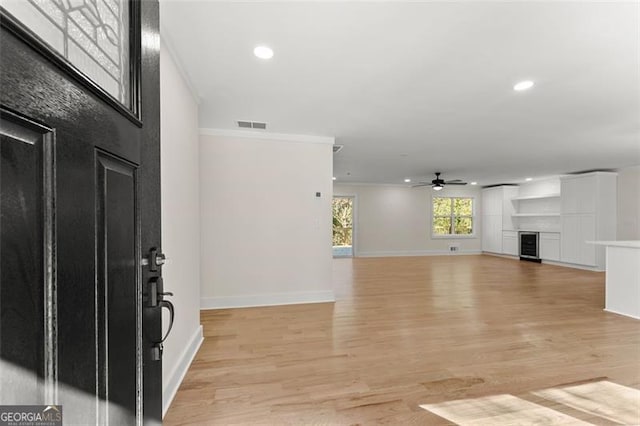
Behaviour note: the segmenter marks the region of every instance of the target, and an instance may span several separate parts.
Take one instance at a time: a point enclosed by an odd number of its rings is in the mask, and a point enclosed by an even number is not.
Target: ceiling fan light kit
[[[439,191],[443,189],[445,185],[467,185],[467,183],[462,181],[458,179],[448,181],[444,181],[444,180],[440,178],[440,172],[435,172],[436,178],[430,182],[419,182],[418,184],[411,186],[414,187],[431,186],[435,191]]]

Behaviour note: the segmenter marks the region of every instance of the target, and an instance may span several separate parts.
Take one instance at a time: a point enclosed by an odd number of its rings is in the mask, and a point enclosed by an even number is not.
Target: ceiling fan
[[[462,181],[458,179],[448,181],[444,181],[444,180],[440,178],[440,172],[435,172],[436,178],[430,182],[419,182],[418,184],[411,186],[413,187],[432,186],[434,190],[438,191],[443,189],[445,185],[467,185],[467,183]]]

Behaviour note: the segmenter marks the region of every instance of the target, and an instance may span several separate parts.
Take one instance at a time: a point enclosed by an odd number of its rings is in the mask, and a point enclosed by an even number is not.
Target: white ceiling
[[[340,182],[401,183],[405,177],[431,180],[433,172],[442,171],[444,178],[474,180],[484,185],[584,170],[617,168],[640,163],[640,2],[615,3],[553,2],[230,2],[171,0],[161,2],[162,35],[176,54],[200,99],[200,127],[237,129],[236,120],[266,121],[270,132],[331,136],[345,148],[334,157],[334,172]],[[268,61],[254,58],[252,50],[261,43],[274,49],[275,57]],[[535,87],[527,92],[513,92],[512,85],[523,79],[535,80]]]

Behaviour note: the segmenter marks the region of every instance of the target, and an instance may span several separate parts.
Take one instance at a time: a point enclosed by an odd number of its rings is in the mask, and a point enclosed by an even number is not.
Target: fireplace
[[[539,255],[539,232],[520,231],[519,234],[519,255],[521,260],[525,260],[539,262],[541,261]]]

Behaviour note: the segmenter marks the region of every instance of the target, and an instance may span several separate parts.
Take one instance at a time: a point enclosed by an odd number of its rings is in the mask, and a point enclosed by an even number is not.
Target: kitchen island
[[[588,241],[588,243],[606,246],[606,288],[605,311],[623,315],[637,319],[640,319],[640,241]]]

